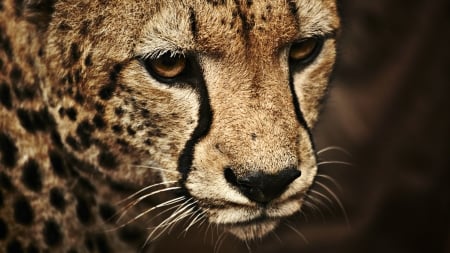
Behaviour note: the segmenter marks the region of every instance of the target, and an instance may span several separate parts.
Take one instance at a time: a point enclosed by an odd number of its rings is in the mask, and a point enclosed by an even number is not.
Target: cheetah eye
[[[184,71],[186,69],[187,63],[186,57],[180,54],[175,54],[168,52],[152,60],[151,58],[143,60],[144,64],[146,68],[154,77],[159,78],[164,80],[168,80],[173,79],[181,75]]]
[[[323,45],[323,39],[321,38],[311,37],[313,38],[307,38],[299,41],[291,45],[289,55],[289,59],[291,64],[298,65],[305,65],[313,61],[317,57],[321,50]]]

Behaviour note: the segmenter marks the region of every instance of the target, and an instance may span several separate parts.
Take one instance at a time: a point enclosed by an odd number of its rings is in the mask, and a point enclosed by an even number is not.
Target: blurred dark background
[[[260,253],[278,252],[325,253],[381,252],[412,253],[420,252],[441,253],[450,253],[450,31],[450,0],[409,1],[389,0],[340,0],[340,7],[343,27],[339,47],[339,58],[329,100],[326,105],[321,122],[315,132],[318,147],[339,146],[349,151],[351,156],[337,150],[325,151],[319,156],[322,161],[350,161],[352,166],[341,164],[325,164],[320,166],[320,173],[332,177],[342,188],[341,190],[325,176],[318,180],[335,192],[342,202],[348,217],[350,226],[346,224],[344,212],[336,201],[331,202],[316,193],[315,205],[320,208],[305,208],[305,215],[293,218],[288,225],[284,224],[272,235],[260,242],[255,242],[250,245],[251,252]],[[200,233],[175,240],[164,241],[156,248],[156,252],[178,252],[182,250],[190,252],[213,252],[216,245],[217,233],[212,240],[210,234],[206,238]],[[219,252],[249,252],[245,244],[228,237],[223,241]],[[313,189],[333,198],[322,186],[316,184]],[[301,233],[308,239],[307,244],[297,232]],[[293,231],[289,226],[295,227],[298,231]]]

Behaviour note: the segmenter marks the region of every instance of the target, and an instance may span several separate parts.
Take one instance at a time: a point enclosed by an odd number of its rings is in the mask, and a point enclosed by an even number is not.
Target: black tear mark
[[[42,188],[42,177],[40,169],[38,164],[36,160],[30,158],[24,165],[22,169],[22,175],[21,179],[23,184],[29,189],[36,192],[40,192]]]
[[[63,240],[63,235],[60,227],[54,220],[50,220],[46,222],[45,223],[42,233],[46,244],[51,247],[54,247],[61,244]]]
[[[213,112],[210,103],[208,91],[206,85],[201,68],[197,63],[193,66],[195,73],[199,73],[199,77],[196,79],[198,83],[195,84],[195,89],[199,95],[199,103],[198,120],[197,125],[192,134],[189,140],[187,141],[178,161],[178,171],[182,172],[184,182],[187,178],[189,172],[190,172],[193,160],[193,157],[195,146],[204,136],[208,134],[213,120]]]
[[[3,165],[7,167],[13,167],[16,165],[18,157],[18,149],[11,137],[5,133],[1,132],[0,133],[0,148],[1,160],[0,160]]]

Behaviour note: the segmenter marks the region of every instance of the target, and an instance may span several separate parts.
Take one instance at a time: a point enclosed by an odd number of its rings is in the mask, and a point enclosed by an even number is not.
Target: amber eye
[[[171,79],[176,77],[183,73],[186,67],[186,59],[183,55],[179,54],[173,54],[169,52],[162,55],[155,59],[149,59],[145,60],[146,67],[150,69],[154,74],[161,78],[167,79]]]
[[[308,63],[313,60],[318,54],[319,53],[322,46],[323,42],[321,39],[317,38],[309,38],[302,40],[293,44],[292,45],[290,49],[289,56],[290,60],[297,63],[301,63],[305,64]]]

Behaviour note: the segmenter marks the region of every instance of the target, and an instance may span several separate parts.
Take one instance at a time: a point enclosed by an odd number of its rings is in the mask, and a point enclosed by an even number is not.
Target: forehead
[[[320,35],[326,35],[334,32],[339,26],[334,1],[328,0],[272,0],[268,1],[260,0],[201,0],[191,1],[165,1],[159,6],[158,11],[154,18],[155,22],[150,21],[146,37],[159,40],[163,44],[190,50],[196,50],[204,52],[219,53],[235,48],[246,47],[247,51],[252,49],[257,50],[262,47],[266,49],[275,49],[301,38]]]

